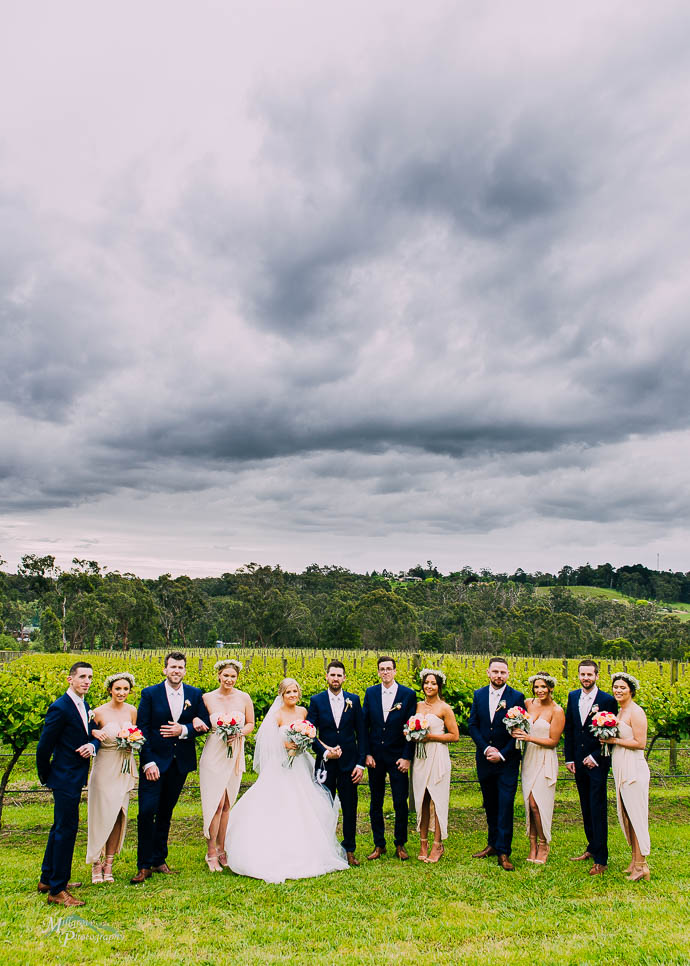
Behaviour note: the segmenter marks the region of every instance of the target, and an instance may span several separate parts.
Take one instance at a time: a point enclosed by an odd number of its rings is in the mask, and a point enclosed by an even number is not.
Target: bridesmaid
[[[522,763],[522,788],[530,846],[527,861],[545,865],[549,853],[552,820],[558,771],[558,761],[556,749],[564,729],[565,721],[564,710],[553,700],[553,692],[557,682],[553,676],[541,671],[529,678],[532,688],[533,698],[525,700],[531,724],[529,734],[518,728],[512,732],[513,736],[525,742]]]
[[[244,745],[244,736],[250,734],[255,724],[253,704],[249,695],[235,687],[243,663],[233,659],[217,661],[213,668],[218,672],[219,687],[215,690],[204,694],[203,699],[210,716],[213,728],[205,743],[199,764],[200,784],[203,818],[203,829],[207,844],[206,862],[210,871],[220,871],[227,866],[225,847],[226,830],[231,807],[237,798],[242,776],[245,770]],[[242,735],[231,740],[232,757],[228,756],[227,743],[216,728],[219,715],[235,719],[242,727]]]
[[[650,873],[646,859],[651,850],[648,823],[648,803],[650,772],[644,755],[647,741],[647,719],[645,711],[633,700],[640,685],[636,678],[625,672],[615,672],[612,676],[612,692],[619,705],[618,727],[620,736],[602,741],[612,746],[612,768],[616,789],[618,818],[624,834],[632,852],[632,860],[627,870],[629,881],[650,880]]]
[[[112,867],[115,854],[121,851],[125,836],[130,794],[135,785],[136,767],[133,752],[123,753],[117,747],[116,736],[121,729],[136,724],[137,708],[128,701],[135,683],[134,677],[128,672],[111,674],[106,680],[105,686],[112,700],[93,709],[94,721],[98,728],[92,732],[100,741],[100,748],[95,758],[88,785],[88,825],[86,862],[92,865],[92,883],[114,882]],[[126,755],[129,768],[123,771]]]
[[[413,791],[417,815],[417,829],[420,834],[420,849],[419,860],[431,863],[438,862],[444,851],[442,840],[447,839],[448,814],[450,790],[451,764],[448,744],[459,740],[458,726],[452,707],[442,700],[442,690],[446,677],[442,671],[434,669],[425,669],[420,673],[424,700],[418,703],[416,714],[425,717],[429,724],[429,733],[422,740],[427,753],[426,759],[415,755],[412,774]],[[428,838],[432,808],[434,812],[434,841],[430,855],[428,849]]]

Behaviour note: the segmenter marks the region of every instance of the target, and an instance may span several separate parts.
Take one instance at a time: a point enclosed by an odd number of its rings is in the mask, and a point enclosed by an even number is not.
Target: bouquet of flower
[[[135,751],[140,751],[146,740],[143,734],[137,726],[128,726],[121,729],[116,736],[116,743],[117,749],[123,754],[123,759],[121,773],[131,774],[131,769],[132,753]]]
[[[503,722],[507,730],[512,734],[512,730],[519,729],[529,733],[530,729],[530,721],[526,710],[520,706],[517,705],[510,708],[503,719]],[[523,744],[522,739],[515,739],[516,749],[521,749]]]
[[[310,747],[313,740],[316,736],[316,729],[314,725],[306,719],[294,722],[287,728],[286,735],[287,739],[295,744],[297,748],[291,749],[287,749],[288,759],[284,766],[291,767],[296,756],[303,753]]]
[[[424,717],[419,717],[415,715],[409,718],[403,727],[404,734],[407,741],[413,741],[417,743],[416,752],[416,758],[427,758],[427,750],[422,740],[429,732],[429,725],[428,720]]]
[[[226,749],[227,757],[233,757],[232,739],[242,735],[242,725],[233,717],[228,718],[222,715],[219,715],[216,722],[216,728],[217,732],[226,743]]]
[[[610,738],[617,737],[619,733],[617,716],[611,712],[603,711],[598,711],[592,718],[590,725],[591,732],[598,738]],[[602,744],[602,754],[605,756],[611,756],[610,748],[608,744]]]

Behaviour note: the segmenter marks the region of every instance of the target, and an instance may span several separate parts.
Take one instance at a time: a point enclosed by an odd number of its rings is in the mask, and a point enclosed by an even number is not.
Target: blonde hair
[[[293,678],[287,677],[282,679],[278,688],[278,695],[282,697],[287,689],[289,687],[293,685],[297,687],[298,693],[298,700],[302,700],[302,690],[298,682]]]

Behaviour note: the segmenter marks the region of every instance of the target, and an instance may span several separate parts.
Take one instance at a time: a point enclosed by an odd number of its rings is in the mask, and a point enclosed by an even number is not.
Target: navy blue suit
[[[569,692],[566,711],[564,735],[565,747],[565,761],[575,763],[575,780],[578,791],[587,841],[586,851],[591,854],[594,862],[603,865],[608,865],[608,847],[607,782],[611,759],[603,755],[601,745],[590,729],[592,717],[596,710],[618,713],[618,706],[613,696],[600,690],[596,694],[591,710],[583,726],[579,708],[581,689]],[[583,764],[585,758],[591,755],[599,766],[590,768]]]
[[[82,789],[87,782],[90,759],[77,754],[76,749],[90,742],[97,752],[100,742],[92,736],[93,724],[85,728],[81,715],[69,694],[65,693],[49,706],[36,751],[37,772],[41,783],[51,788],[54,800],[54,817],[41,869],[41,882],[49,886],[51,895],[55,895],[65,889],[70,878],[73,855],[79,819],[79,806]],[[88,720],[89,706],[84,702]]]
[[[385,848],[385,825],[383,815],[383,805],[385,794],[386,774],[389,778],[395,814],[394,842],[396,846],[403,846],[407,840],[409,775],[398,770],[396,762],[400,757],[412,761],[414,753],[414,743],[406,741],[403,728],[408,719],[416,713],[417,697],[413,690],[398,684],[393,706],[384,722],[381,685],[370,686],[365,693],[363,711],[366,733],[366,753],[374,758],[377,767],[368,769],[370,792],[370,818],[375,847]]]
[[[200,717],[208,727],[210,720],[200,689],[182,683],[184,702],[178,723],[187,726],[188,738],[162,736],[159,729],[173,720],[167,697],[165,682],[147,687],[142,690],[137,716],[137,724],[146,739],[140,755],[139,805],[138,820],[138,869],[145,869],[164,864],[168,853],[168,838],[172,815],[188,773],[197,767],[195,740],[196,734],[192,726],[193,718]],[[147,780],[144,766],[151,762],[157,765],[161,774],[158,780]]]
[[[339,725],[335,725],[328,690],[312,695],[307,715],[308,719],[317,729],[318,735],[313,744],[317,757],[316,766],[320,768],[323,758],[324,744],[333,747],[340,745],[342,753],[340,758],[329,758],[324,762],[327,775],[325,785],[334,797],[337,793],[341,802],[343,825],[343,848],[348,852],[354,852],[356,847],[356,826],[358,795],[358,786],[352,782],[352,771],[356,766],[365,767],[366,741],[363,713],[359,695],[343,690],[344,706]]]
[[[503,721],[507,710],[517,705],[524,707],[525,699],[522,693],[506,685],[502,697],[504,707],[498,708],[492,721],[490,715],[489,694],[490,684],[475,691],[469,719],[469,732],[476,747],[476,763],[488,828],[488,844],[499,854],[510,855],[512,846],[514,802],[519,777],[520,754]],[[495,747],[505,759],[493,763],[486,758],[484,752],[489,745]]]

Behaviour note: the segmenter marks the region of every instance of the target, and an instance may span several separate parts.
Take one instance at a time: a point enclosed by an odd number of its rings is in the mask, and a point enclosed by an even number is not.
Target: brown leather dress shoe
[[[384,845],[383,847],[377,846],[374,849],[372,853],[367,856],[367,860],[374,860],[379,859],[382,855],[386,853],[386,846]]]
[[[152,867],[152,872],[156,873],[160,873],[170,875],[175,875],[179,874],[179,870],[172,870],[165,862],[160,865]]]
[[[594,863],[589,870],[589,875],[596,875],[603,874],[607,870],[607,866],[599,863]]]
[[[578,855],[579,856],[572,857],[568,860],[577,862],[578,861],[585,861],[592,858],[592,856],[589,852],[585,850],[582,854]]]
[[[346,852],[346,856],[347,860],[349,866],[359,866],[360,864],[359,860],[355,856],[354,852]]]
[[[496,851],[492,846],[487,845],[484,849],[478,852],[473,853],[472,857],[481,859],[490,856],[498,855]]]
[[[409,855],[403,845],[397,845],[396,848],[396,856],[402,861],[409,860]]]
[[[47,899],[48,903],[59,904],[65,906],[69,906],[80,907],[85,905],[84,901],[76,898],[70,894],[68,890],[63,890],[56,895],[48,895]]]
[[[37,888],[37,892],[40,894],[47,894],[51,891],[48,885],[39,880]],[[74,889],[80,888],[82,886],[82,882],[68,882],[66,887],[66,891],[70,892]]]
[[[137,873],[130,880],[130,884],[139,884],[152,877],[152,873],[151,869],[139,869]]]
[[[511,862],[509,856],[505,854],[498,854],[497,861],[499,866],[506,871],[514,871],[514,866]]]

